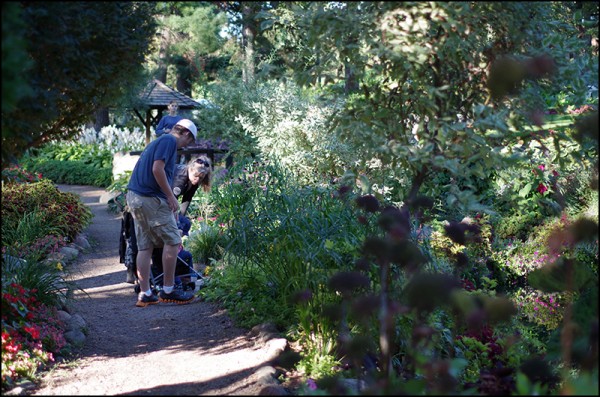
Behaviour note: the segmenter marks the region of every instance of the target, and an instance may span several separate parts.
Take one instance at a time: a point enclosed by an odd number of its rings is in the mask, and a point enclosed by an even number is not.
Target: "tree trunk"
[[[242,32],[242,42],[244,57],[244,63],[242,69],[242,76],[244,83],[250,83],[254,82],[255,72],[254,47],[254,43],[256,32],[253,19],[255,13],[250,3],[244,2],[242,5],[243,25]]]
[[[353,93],[358,91],[359,85],[354,72],[354,67],[348,63],[344,63],[345,75],[345,81],[344,90],[346,95]]]
[[[156,79],[162,82],[162,83],[166,83],[168,62],[167,55],[167,49],[169,45],[170,37],[168,29],[162,27],[160,34],[160,41],[158,57],[158,65],[157,70],[155,75]]]
[[[182,57],[178,61],[176,65],[176,90],[190,97],[192,96],[191,71],[191,66],[188,60]]]
[[[95,120],[94,129],[98,132],[100,132],[102,128],[108,126],[110,122],[109,119],[109,111],[107,107],[101,107],[96,110],[95,115]]]

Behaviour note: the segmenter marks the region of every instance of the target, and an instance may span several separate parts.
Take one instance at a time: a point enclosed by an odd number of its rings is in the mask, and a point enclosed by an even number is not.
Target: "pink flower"
[[[538,170],[539,169],[542,171],[544,171],[545,167],[545,166],[546,165],[542,164],[538,166]]]
[[[543,194],[548,190],[546,186],[544,184],[540,183],[537,188],[536,190],[541,194]]]

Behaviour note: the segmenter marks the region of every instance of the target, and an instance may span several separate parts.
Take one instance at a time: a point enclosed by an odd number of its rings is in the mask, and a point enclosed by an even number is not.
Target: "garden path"
[[[125,283],[125,266],[119,262],[120,215],[111,213],[99,200],[106,190],[90,186],[58,185],[59,190],[77,193],[94,214],[93,222],[84,231],[92,247],[90,251],[82,253],[70,267],[71,277],[83,291],[76,291],[73,307],[87,322],[88,334],[86,343],[75,362],[60,364],[44,375],[40,386],[31,395],[259,395],[262,387],[257,371],[266,365],[268,353],[265,344],[246,330],[235,327],[226,313],[215,304],[198,300],[188,305],[160,304],[142,308],[135,307],[136,295],[131,284]]]

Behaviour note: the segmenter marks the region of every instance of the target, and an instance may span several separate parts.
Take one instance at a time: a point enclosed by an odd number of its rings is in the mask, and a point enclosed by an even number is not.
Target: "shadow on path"
[[[57,185],[60,191],[77,193],[94,214],[92,222],[83,232],[92,246],[91,250],[82,253],[68,268],[71,278],[81,290],[75,291],[73,310],[84,318],[87,324],[87,340],[80,353],[76,365],[61,365],[44,376],[42,386],[32,395],[258,395],[262,387],[256,378],[255,371],[266,364],[266,350],[245,330],[235,327],[226,313],[215,304],[198,300],[189,305],[160,304],[142,308],[135,307],[137,297],[131,284],[125,283],[125,266],[119,262],[118,246],[121,223],[120,214],[110,213],[106,204],[100,204],[100,198],[106,190],[90,186]]]

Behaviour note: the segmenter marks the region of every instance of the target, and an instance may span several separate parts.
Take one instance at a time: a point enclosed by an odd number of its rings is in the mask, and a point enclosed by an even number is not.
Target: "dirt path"
[[[125,266],[119,262],[118,248],[120,228],[120,216],[108,212],[107,205],[99,202],[103,189],[87,186],[58,185],[60,190],[78,193],[94,214],[93,222],[84,232],[93,248],[87,253],[82,253],[70,268],[73,279],[89,296],[78,290],[73,307],[86,321],[89,330],[87,340],[75,364],[61,364],[44,376],[41,386],[31,395],[257,395],[264,386],[255,372],[266,364],[267,350],[246,330],[236,328],[223,310],[214,304],[200,301],[187,305],[160,304],[142,308],[135,307],[136,295],[131,284],[125,283]]]

